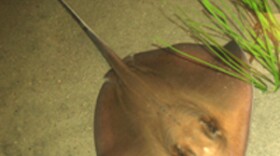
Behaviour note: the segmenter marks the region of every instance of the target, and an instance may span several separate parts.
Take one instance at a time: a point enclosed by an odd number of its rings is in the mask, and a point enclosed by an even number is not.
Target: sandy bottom
[[[0,0],[0,156],[95,156],[93,137],[93,120],[96,97],[103,82],[103,76],[109,68],[105,61],[80,29],[56,0],[23,0],[19,1],[11,0]],[[171,43],[189,42],[191,38],[164,17],[160,8],[169,14],[173,11],[165,5],[154,0],[68,0],[73,7],[88,24],[122,57],[137,52],[156,48],[152,44],[155,37],[160,37]],[[278,156],[280,152],[280,94],[265,94],[255,91],[249,144],[247,156]],[[186,7],[187,12],[195,19],[204,20],[197,14],[193,14],[194,10],[201,9],[195,0],[177,0],[171,2]]]

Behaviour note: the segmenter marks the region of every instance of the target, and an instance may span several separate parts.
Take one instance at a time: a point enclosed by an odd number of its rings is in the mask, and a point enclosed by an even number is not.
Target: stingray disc
[[[135,84],[128,86],[124,84],[122,79],[112,70],[105,76],[108,80],[104,84],[100,92],[95,113],[95,137],[98,156],[144,156],[234,156],[240,156],[244,155],[246,147],[250,115],[252,95],[252,91],[251,86],[239,80],[201,65],[175,54],[167,49],[161,49],[140,53],[131,58],[127,57],[124,61],[130,69],[141,81],[135,81],[135,83],[141,83],[142,88]],[[176,48],[220,66],[225,67],[220,61],[209,53],[204,46],[193,44],[177,44]],[[235,51],[236,55],[241,57],[241,52]]]

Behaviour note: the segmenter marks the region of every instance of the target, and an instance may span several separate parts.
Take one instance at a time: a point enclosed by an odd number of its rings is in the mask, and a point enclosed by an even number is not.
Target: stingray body
[[[75,12],[62,1],[61,2],[66,9],[78,23],[97,47],[112,68],[106,75],[107,80],[103,85],[98,98],[95,115],[95,139],[97,154],[99,156],[242,156],[245,154],[249,125],[251,107],[252,89],[250,85],[231,77],[194,62],[172,52],[166,48],[139,53],[131,57],[127,57],[122,60],[91,31]],[[196,44],[178,44],[173,46],[182,51],[222,67],[226,68],[226,66],[207,50],[204,46]],[[230,51],[240,58],[243,57],[242,53],[233,41],[225,46]]]

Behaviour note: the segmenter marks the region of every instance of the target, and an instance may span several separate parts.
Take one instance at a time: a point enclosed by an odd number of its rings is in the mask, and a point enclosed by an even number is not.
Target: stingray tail
[[[119,76],[126,75],[130,73],[132,73],[131,72],[126,64],[117,56],[115,52],[104,43],[94,32],[79,16],[64,0],[59,0],[59,1],[66,10],[73,18],[79,25],[86,34],[91,40],[94,44],[99,50],[103,56],[109,64],[117,74]]]

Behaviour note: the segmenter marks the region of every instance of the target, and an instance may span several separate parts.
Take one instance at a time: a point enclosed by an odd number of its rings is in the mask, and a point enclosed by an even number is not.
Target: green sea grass
[[[211,26],[199,23],[190,18],[186,12],[181,8],[177,8],[176,17],[180,22],[182,28],[192,35],[193,38],[200,43],[207,46],[216,56],[228,66],[231,70],[219,67],[215,65],[194,57],[182,52],[163,41],[161,41],[162,44],[172,49],[173,51],[181,54],[188,58],[210,67],[214,69],[240,79],[246,82],[251,83],[257,88],[263,91],[268,91],[269,86],[273,85],[273,91],[277,91],[280,87],[280,69],[279,54],[280,32],[280,26],[276,18],[275,13],[273,13],[269,3],[267,0],[229,0],[230,7],[221,5],[219,6],[209,0],[200,0],[200,4],[204,7],[204,15],[208,17],[212,24]],[[242,50],[249,55],[252,60],[261,66],[265,70],[261,70],[250,63],[245,62],[236,57],[226,50],[217,40],[216,36],[226,37],[229,41],[233,39]],[[272,0],[273,3],[279,11],[280,9],[280,0]]]

